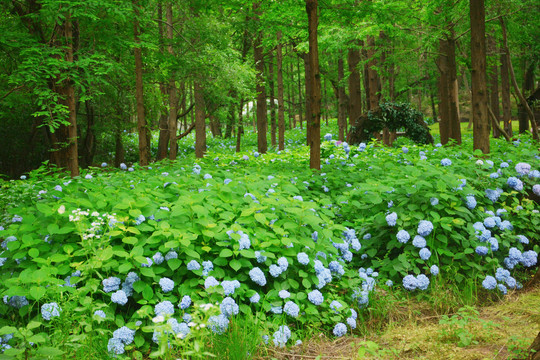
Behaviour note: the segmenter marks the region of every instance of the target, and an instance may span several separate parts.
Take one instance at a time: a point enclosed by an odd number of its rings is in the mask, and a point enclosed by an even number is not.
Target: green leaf
[[[230,249],[222,249],[222,250],[219,255],[219,257],[224,258],[230,257],[234,254],[233,253]]]
[[[254,216],[255,219],[260,223],[264,225],[266,225],[267,221],[266,216],[262,213],[256,213]]]
[[[4,335],[11,334],[17,332],[17,328],[10,326],[5,326],[1,328],[0,329],[0,335]]]
[[[37,349],[37,354],[43,356],[59,356],[64,354],[64,351],[60,350],[56,348],[50,347],[41,347]]]
[[[154,295],[153,291],[151,287],[152,286],[146,285],[143,290],[142,293],[144,299],[148,301],[152,299],[154,296]]]
[[[189,256],[193,258],[200,259],[200,256],[195,250],[191,249],[187,248],[189,249],[184,249],[184,253]]]
[[[122,242],[127,244],[134,245],[138,243],[138,239],[135,237],[124,237],[122,240]]]
[[[121,273],[126,273],[133,268],[133,266],[130,262],[126,262],[119,266],[118,271]]]
[[[230,261],[229,264],[233,270],[237,271],[242,267],[241,262],[235,259],[234,259]]]
[[[33,258],[35,258],[39,256],[39,250],[35,248],[31,248],[28,252],[28,255]]]
[[[174,271],[180,267],[182,263],[182,261],[176,258],[172,258],[174,259],[167,260],[169,261],[167,262],[170,269]]]

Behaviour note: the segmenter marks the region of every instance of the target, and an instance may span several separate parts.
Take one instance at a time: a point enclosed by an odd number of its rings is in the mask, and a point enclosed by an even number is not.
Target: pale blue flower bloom
[[[159,284],[163,292],[167,293],[168,292],[172,291],[174,288],[174,281],[168,278],[164,277],[160,279]]]
[[[429,259],[431,255],[431,253],[429,249],[425,247],[421,249],[420,248],[419,254],[420,258],[425,261]]]
[[[483,280],[482,285],[485,289],[489,290],[493,290],[497,286],[497,282],[495,278],[491,276],[485,276],[487,277]]]
[[[394,212],[393,212],[386,216],[387,225],[388,224],[390,226],[395,226],[398,217],[396,213]]]
[[[273,341],[275,346],[284,347],[290,338],[291,336],[291,332],[287,325],[283,325],[278,328],[278,329],[273,335]]]
[[[298,262],[303,265],[308,265],[310,260],[307,254],[303,252],[299,252],[301,253],[298,253],[297,258]]]
[[[487,247],[483,246],[477,246],[475,250],[475,251],[478,255],[483,256],[487,255],[489,250],[488,249]]]
[[[229,323],[229,319],[223,314],[221,314],[217,316],[211,316],[208,320],[208,325],[213,332],[218,334],[222,334],[227,330]]]
[[[200,268],[200,264],[195,260],[191,260],[187,265],[187,269],[192,271],[199,270]]]
[[[106,294],[107,293],[114,291],[119,290],[121,282],[120,278],[114,277],[110,277],[103,280],[102,279],[103,290]]]
[[[188,308],[191,305],[192,301],[190,297],[191,296],[185,295],[182,299],[179,305],[180,309],[184,310]]]
[[[324,300],[324,298],[321,292],[320,291],[315,289],[309,293],[308,294],[308,300],[315,305],[318,306],[322,304]]]
[[[340,337],[346,334],[347,332],[347,326],[343,323],[340,323],[336,324],[333,330],[333,333],[336,337]]]
[[[397,234],[397,240],[401,243],[407,243],[407,242],[410,238],[410,234],[405,230],[400,230]]]
[[[412,243],[413,245],[414,246],[418,248],[422,248],[426,247],[427,244],[426,239],[419,235],[416,235],[414,238]]]
[[[120,305],[125,305],[128,301],[128,299],[126,293],[125,294],[124,290],[119,290],[117,291],[111,295],[111,301]]]
[[[430,273],[434,276],[437,276],[439,273],[439,269],[437,265],[432,265],[430,269]]]
[[[220,305],[220,309],[222,313],[223,314],[228,317],[230,317],[233,315],[237,315],[239,311],[239,306],[235,303],[234,299],[230,297],[226,297],[222,302]]]
[[[62,310],[60,306],[55,302],[50,302],[52,303],[47,303],[42,305],[41,308],[41,314],[44,320],[49,321],[54,317],[59,317]]]
[[[450,160],[451,159],[445,158],[441,160],[441,165],[444,166],[450,166],[452,163],[452,161]]]
[[[251,303],[258,303],[260,300],[260,295],[257,293],[254,294],[254,295],[249,298],[251,299],[249,299]]]
[[[417,279],[412,275],[408,275],[403,278],[403,284],[404,288],[411,291],[416,289],[417,285]]]
[[[298,305],[292,301],[287,301],[289,302],[286,302],[283,308],[283,311],[288,315],[292,317],[297,317],[299,316],[299,312],[300,310]]]
[[[418,225],[418,227],[417,231],[420,236],[425,237],[429,235],[433,230],[433,224],[429,221],[425,220],[421,220]]]
[[[165,317],[165,316],[174,314],[174,306],[170,301],[166,300],[155,305],[154,310],[155,315],[157,316],[161,315]]]
[[[289,291],[285,290],[280,290],[278,294],[280,298],[284,299],[289,298],[291,294],[290,293]]]

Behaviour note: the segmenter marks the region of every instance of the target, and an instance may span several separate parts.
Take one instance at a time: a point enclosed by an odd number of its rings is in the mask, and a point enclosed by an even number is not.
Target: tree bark
[[[318,0],[305,0],[306,6],[306,10],[308,17],[309,49],[308,58],[309,56],[310,80],[310,95],[311,118],[307,119],[307,125],[310,130],[309,132],[310,136],[309,142],[310,148],[310,169],[320,170],[320,120],[321,92],[320,75],[318,55],[318,41],[317,37],[318,17]]]
[[[86,132],[85,137],[83,143],[83,152],[82,156],[83,162],[83,166],[87,167],[92,165],[95,152],[96,137],[93,130],[95,123],[95,117],[94,108],[92,105],[90,100],[85,101],[86,115]]]
[[[360,61],[360,50],[357,48],[349,48],[348,53],[348,69],[350,74],[348,79],[349,95],[349,120],[350,126],[356,126],[362,114],[362,101],[360,79],[360,74],[358,69],[358,65]]]
[[[532,131],[533,139],[537,141],[539,140],[538,130],[534,114],[528,104],[525,98],[521,92],[517,83],[511,60],[510,55],[507,39],[506,27],[502,16],[499,18],[501,25],[503,37],[503,41],[508,62],[510,76],[514,90],[520,101],[521,105],[527,112],[529,116]]]
[[[66,151],[67,159],[67,168],[70,173],[72,178],[79,175],[78,155],[77,132],[76,101],[74,85],[72,80],[68,78],[64,81],[65,83],[64,87],[66,97],[65,101],[69,112],[68,118],[69,124],[67,127],[67,147]],[[71,18],[71,13],[66,16],[64,27],[65,27],[65,36],[68,43],[65,52],[66,61],[69,63],[73,63],[74,59],[74,48],[73,25]]]
[[[177,89],[174,77],[174,72],[172,72],[170,76],[169,84],[168,88],[169,92],[169,116],[168,120],[169,140],[169,160],[176,160],[178,147],[177,140],[177,118],[178,108]],[[173,57],[174,53],[172,45],[173,35],[173,27],[172,4],[168,3],[166,11],[167,27],[167,38],[169,42],[167,49],[170,56]]]
[[[500,70],[501,76],[501,87],[502,109],[503,111],[502,116],[502,120],[504,124],[504,129],[511,138],[513,135],[511,113],[510,81],[509,76],[508,62],[506,54],[504,50],[504,45],[501,45],[501,54],[500,58],[501,66]]]
[[[271,50],[268,57],[268,83],[269,91],[270,105],[271,141],[272,146],[274,147],[277,145],[276,134],[277,127],[276,120],[275,94],[274,83],[274,66],[273,51]]]
[[[297,80],[299,100],[298,105],[298,113],[300,124],[300,128],[303,129],[303,100],[301,86],[301,73],[300,60],[298,56],[297,59],[297,70],[298,78]],[[296,128],[296,117],[295,115],[294,121],[294,125]],[[307,93],[306,96],[307,98]]]
[[[376,68],[377,64],[377,60],[375,57],[375,40],[374,36],[367,36],[367,55],[368,59],[367,68],[368,81],[369,85],[368,100],[368,110],[373,111],[379,107],[380,95],[380,88],[379,79]]]
[[[256,70],[257,113],[257,128],[258,150],[259,153],[263,154],[267,152],[267,117],[266,92],[264,82],[264,60],[262,42],[262,30],[258,29],[254,43],[254,59]],[[256,15],[255,16],[256,21],[258,21],[260,3],[258,2],[253,4],[253,9]]]
[[[277,36],[277,42],[278,42],[276,51],[277,63],[277,75],[278,97],[278,150],[284,150],[284,136],[285,132],[284,107],[284,94],[283,75],[282,66],[283,64],[282,45],[281,41],[282,35],[281,31],[278,31]]]
[[[489,154],[490,150],[489,135],[490,137],[488,106],[486,76],[486,52],[485,29],[485,11],[484,0],[470,0],[471,45],[471,66],[472,88],[472,106],[473,128],[473,149],[479,149],[485,154]]]
[[[307,54],[303,54],[305,74],[305,90],[306,98],[305,96],[306,102],[305,110],[306,128],[306,144],[309,145],[310,143],[310,134],[312,129],[309,125],[313,115],[312,110],[312,103],[311,103],[313,99],[311,95],[312,91],[313,82],[311,80],[311,72],[310,65],[311,67],[310,58],[310,53],[305,53]]]
[[[204,94],[202,89],[198,81],[194,81],[194,86],[195,108],[195,129],[196,133],[195,146],[195,154],[197,158],[203,158],[206,151],[206,138],[205,103]]]
[[[449,138],[454,139],[460,145],[462,140],[461,138],[460,117],[459,107],[458,84],[456,58],[455,56],[456,42],[454,29],[452,25],[449,30],[449,34],[447,38],[447,47],[448,77],[449,110]]]
[[[244,130],[243,129],[243,108],[244,102],[242,98],[240,101],[238,120],[238,125],[236,141],[236,147],[235,151],[240,153],[241,149],[241,138],[243,134]]]
[[[347,102],[344,83],[343,83],[345,75],[344,72],[344,60],[340,51],[338,62],[338,87],[337,91],[338,97],[338,141],[345,141],[345,134],[347,127]],[[357,83],[357,87],[360,88],[359,80]],[[358,70],[356,70],[356,71],[358,75]]]
[[[490,108],[494,115],[497,122],[500,122],[499,99],[498,74],[498,69],[497,62],[495,59],[492,65],[491,63],[489,74],[489,98]],[[490,54],[494,59],[497,52],[496,42],[494,37],[491,33],[487,38],[488,44],[488,50]],[[500,127],[493,126],[493,138],[499,138],[501,134],[498,129]]]
[[[150,133],[148,130],[145,115],[142,72],[142,51],[140,43],[140,24],[139,26],[140,6],[137,0],[132,1],[134,12],[134,23],[133,28],[135,45],[134,49],[136,88],[136,93],[137,123],[139,142],[139,164],[146,167],[149,163],[150,157]]]
[[[159,134],[157,154],[156,158],[158,161],[167,158],[169,138],[168,121],[167,104],[167,100],[168,94],[167,87],[165,82],[160,82],[159,86],[162,98],[162,107],[160,112],[159,125]],[[164,45],[163,22],[163,8],[162,3],[160,0],[158,3],[157,14],[158,22],[157,20],[158,28],[158,40],[161,54],[165,53]]]

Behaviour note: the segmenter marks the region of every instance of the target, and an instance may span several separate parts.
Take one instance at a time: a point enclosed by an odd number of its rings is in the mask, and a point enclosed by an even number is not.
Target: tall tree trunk
[[[302,126],[303,118],[303,100],[301,86],[301,73],[300,60],[298,56],[297,59],[297,66],[298,82],[297,80],[299,100],[298,107],[298,113],[300,124],[300,128],[303,129],[303,124]],[[296,126],[296,115],[295,117],[295,128]],[[307,99],[307,95],[306,93],[306,97]]]
[[[527,102],[525,98],[520,90],[518,85],[516,79],[512,64],[507,40],[507,35],[506,28],[503,17],[499,18],[501,25],[504,45],[508,63],[510,76],[514,90],[516,94],[520,101],[521,105],[526,111],[529,116],[532,131],[533,139],[537,141],[539,140],[537,125],[534,114]]]
[[[65,92],[66,99],[65,99],[69,114],[68,119],[69,124],[67,127],[67,147],[66,151],[67,159],[67,169],[71,174],[71,178],[79,175],[78,153],[77,134],[76,101],[74,85],[72,79],[66,79],[63,87]],[[69,63],[74,63],[74,47],[73,26],[70,13],[66,17],[64,25],[67,44],[65,52],[66,61]]]
[[[83,144],[83,152],[82,156],[83,162],[83,166],[87,167],[92,165],[95,152],[95,148],[96,138],[93,130],[95,123],[95,117],[94,108],[90,100],[85,101],[86,115],[86,121],[87,119],[86,127],[86,132]]]
[[[289,121],[289,129],[293,129],[293,123],[294,118],[296,111],[295,95],[294,86],[294,68],[291,60],[290,65],[290,80],[287,85],[288,93],[289,107],[288,105]],[[295,121],[294,125],[296,125]]]
[[[313,116],[312,111],[312,95],[311,97],[313,82],[309,79],[311,79],[311,70],[310,55],[310,53],[303,54],[305,74],[305,82],[306,106],[305,110],[306,128],[306,144],[309,145],[310,141],[310,134],[312,129],[309,124]]]
[[[278,97],[278,150],[284,150],[284,136],[285,132],[284,107],[284,94],[283,75],[282,66],[283,64],[282,45],[281,41],[282,35],[281,31],[278,31],[277,36],[277,42],[278,42],[276,51],[277,63],[277,75]]]
[[[177,120],[178,108],[177,89],[174,77],[174,72],[172,72],[170,76],[169,85],[169,116],[168,120],[169,140],[169,160],[176,160],[178,147],[177,140]],[[167,27],[167,38],[169,42],[167,49],[170,56],[173,57],[174,53],[172,45],[173,35],[173,27],[172,4],[168,3],[166,11]]]
[[[502,109],[502,120],[504,124],[503,128],[510,137],[514,136],[513,135],[511,115],[511,104],[510,87],[509,70],[507,56],[504,49],[504,43],[501,47],[501,54],[500,58],[501,66],[500,70],[501,74],[501,87]]]
[[[307,119],[307,127],[310,128],[309,134],[310,134],[309,144],[310,148],[310,169],[320,170],[321,161],[320,160],[320,139],[321,89],[318,53],[317,26],[318,27],[318,0],[305,0],[306,6],[306,11],[308,16],[309,50],[308,54],[310,71],[309,72],[311,86],[309,95],[310,99],[311,117]]]
[[[459,103],[458,88],[457,67],[455,54],[456,46],[456,42],[454,28],[450,27],[447,39],[447,48],[448,76],[449,111],[449,138],[454,139],[460,145],[462,140],[461,137],[460,118]]]
[[[486,76],[486,52],[485,29],[485,11],[484,0],[470,0],[471,45],[471,66],[472,88],[472,106],[473,128],[473,149],[479,149],[485,154],[490,154],[490,146],[489,139],[490,135]]]
[[[134,41],[136,45],[134,48],[135,68],[136,88],[136,92],[137,124],[139,143],[139,164],[146,167],[149,163],[150,157],[150,133],[148,130],[145,115],[143,88],[142,69],[142,51],[140,43],[140,24],[139,26],[140,6],[137,0],[132,1],[134,12],[134,26],[133,30],[134,34]]]
[[[119,167],[121,163],[125,163],[125,152],[122,139],[122,131],[118,128],[115,133],[115,156],[114,161],[115,167]]]
[[[379,79],[376,68],[377,64],[377,60],[375,57],[375,48],[376,50],[375,40],[374,36],[369,35],[367,38],[367,55],[368,57],[367,70],[369,86],[368,99],[368,109],[373,111],[378,108],[380,99],[380,92]]]
[[[439,55],[437,63],[440,74],[437,85],[438,86],[439,106],[439,113],[440,119],[439,123],[440,139],[443,145],[447,143],[450,137],[450,99],[448,83],[449,81],[449,74],[447,53],[448,53],[447,49],[448,44],[446,39],[439,39]]]
[[[205,103],[204,94],[202,89],[198,81],[194,81],[194,86],[195,108],[195,129],[196,133],[195,146],[195,154],[197,158],[203,158],[206,151],[206,126]]]
[[[254,42],[254,59],[256,70],[257,113],[257,128],[258,150],[259,153],[263,154],[267,152],[267,117],[266,94],[264,79],[264,60],[262,42],[262,31],[260,28],[257,32]],[[253,4],[253,9],[256,15],[256,18],[258,22],[260,2],[258,2]]]
[[[337,91],[338,95],[338,141],[345,141],[345,131],[347,127],[347,103],[345,89],[343,81],[345,76],[344,71],[344,60],[340,51],[338,62],[338,87]],[[357,86],[359,89],[359,82],[358,80]]]
[[[156,158],[158,161],[167,158],[169,138],[168,121],[167,104],[167,100],[168,94],[167,87],[165,82],[160,82],[159,86],[162,98],[162,107],[160,112],[159,125],[159,134],[157,154]],[[163,8],[162,3],[163,2],[159,1],[157,11],[158,23],[158,40],[161,54],[165,53],[164,45],[163,18]]]
[[[243,107],[244,103],[243,99],[240,99],[238,121],[238,125],[236,141],[236,152],[240,152],[241,150],[241,138],[243,134],[244,130],[243,129]]]
[[[362,114],[362,101],[360,80],[360,76],[358,68],[358,65],[360,61],[360,50],[355,47],[348,49],[348,69],[350,74],[348,79],[349,97],[349,102],[348,106],[349,110],[349,120],[350,126],[356,126]]]
[[[500,122],[499,98],[498,75],[498,65],[496,60],[493,60],[493,64],[491,64],[489,74],[489,99],[490,107],[497,122]],[[497,48],[496,43],[494,36],[490,34],[487,39],[488,43],[488,50],[494,59],[497,52]],[[501,134],[495,125],[493,128],[493,138],[499,138]]]
[[[274,148],[277,144],[276,133],[277,128],[276,119],[275,94],[274,83],[274,65],[273,50],[269,51],[268,64],[268,83],[270,95],[270,111],[271,133],[271,143]]]

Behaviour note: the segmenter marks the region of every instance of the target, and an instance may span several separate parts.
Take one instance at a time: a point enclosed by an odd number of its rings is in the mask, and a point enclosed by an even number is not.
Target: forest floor
[[[527,350],[540,330],[540,287],[507,295],[500,303],[484,307],[466,307],[446,316],[434,315],[425,304],[408,302],[395,307],[383,329],[374,335],[344,337],[333,340],[321,334],[299,346],[286,349],[273,348],[265,359],[307,360],[368,359],[449,359],[455,360],[492,359],[522,359],[526,357]]]

